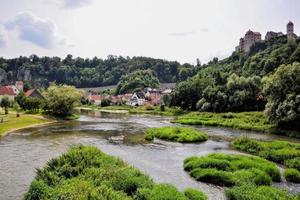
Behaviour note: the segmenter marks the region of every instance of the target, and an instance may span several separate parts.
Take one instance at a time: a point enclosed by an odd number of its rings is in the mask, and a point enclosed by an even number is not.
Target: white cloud
[[[85,6],[93,2],[91,1],[93,0],[59,0],[61,1],[61,5],[65,8],[72,9],[79,8],[83,6]]]
[[[1,31],[0,29],[0,48],[4,47],[6,44],[6,42],[4,38],[4,35]]]
[[[5,26],[7,30],[16,30],[18,33],[18,37],[22,40],[27,41],[44,48],[49,49],[53,48],[61,39],[60,38],[56,32],[56,27],[53,21],[46,19],[42,19],[28,12],[25,12],[18,14],[11,20],[6,22]]]
[[[187,36],[192,35],[196,33],[195,31],[185,31],[181,32],[174,32],[167,34],[170,36]]]

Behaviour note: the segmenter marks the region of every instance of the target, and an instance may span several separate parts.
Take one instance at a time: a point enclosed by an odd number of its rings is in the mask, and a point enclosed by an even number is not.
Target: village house
[[[136,92],[136,94],[135,92],[127,103],[127,105],[136,106],[140,106],[144,105],[145,101],[146,101],[145,96],[146,95],[142,92]]]
[[[9,98],[13,100],[22,90],[23,92],[23,82],[21,81],[17,81],[15,85],[0,86],[0,98],[4,96],[8,96]]]
[[[44,99],[44,96],[36,89],[31,89],[25,92],[25,94],[26,97],[31,97],[40,99]]]

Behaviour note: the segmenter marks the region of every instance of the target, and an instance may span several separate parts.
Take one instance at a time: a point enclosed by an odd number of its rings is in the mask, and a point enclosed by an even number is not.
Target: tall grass
[[[184,160],[184,169],[193,177],[198,181],[210,183],[222,186],[228,186],[241,185],[246,183],[250,183],[258,185],[270,185],[274,181],[280,181],[280,174],[279,170],[274,163],[273,163],[261,158],[251,156],[237,155],[219,154],[210,154],[206,156],[198,157],[190,157]]]
[[[269,123],[266,118],[262,112],[252,112],[230,113],[219,113],[197,112],[192,112],[187,114],[180,116],[173,120],[174,123],[177,123],[191,125],[199,125],[216,126],[220,126],[234,128],[238,129],[258,131],[267,132],[271,132],[276,128],[276,124]]]
[[[37,174],[28,191],[25,195],[25,200],[36,200],[40,199],[47,200],[57,199],[78,200],[128,200],[132,199],[139,200],[161,200],[165,199],[192,200],[190,197],[179,191],[173,186],[166,184],[156,184],[146,175],[142,173],[137,169],[127,164],[120,159],[108,155],[102,152],[98,149],[94,147],[82,146],[77,146],[72,148],[65,154],[57,158],[50,160],[44,168],[37,170]]]
[[[287,191],[273,187],[269,186],[257,186],[250,184],[246,184],[241,186],[236,186],[232,188],[226,190],[226,195],[228,200],[297,200],[296,196],[289,194]]]
[[[199,142],[206,141],[208,138],[207,134],[198,130],[192,128],[182,127],[163,127],[159,128],[150,128],[145,131],[145,139],[148,140],[152,140],[156,137],[161,139],[179,142],[185,143],[192,142]]]
[[[243,136],[239,137],[234,140],[233,145],[236,149],[244,151],[252,154],[257,155],[268,160],[276,162],[285,166],[289,168],[293,168],[298,171],[299,175],[300,173],[298,170],[300,169],[300,144],[283,141],[275,141],[267,142],[259,141]],[[293,178],[287,178],[288,181],[295,182],[297,179],[297,177]],[[294,170],[293,174],[297,175]]]

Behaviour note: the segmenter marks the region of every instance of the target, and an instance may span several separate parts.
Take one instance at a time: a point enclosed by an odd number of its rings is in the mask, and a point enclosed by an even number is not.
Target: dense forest
[[[22,80],[36,87],[48,86],[49,82],[55,82],[58,84],[64,84],[73,85],[77,87],[93,87],[111,85],[115,85],[120,81],[121,77],[137,70],[152,70],[154,74],[162,83],[183,81],[189,77],[195,75],[197,69],[193,65],[187,64],[182,65],[178,62],[144,57],[135,57],[131,58],[127,57],[108,56],[107,59],[102,59],[95,57],[93,59],[73,58],[72,55],[68,55],[64,60],[58,57],[39,57],[33,54],[32,56],[9,59],[0,58],[0,84],[7,84],[15,82],[17,80]]]
[[[234,112],[260,110],[264,110],[266,104],[270,99],[274,98],[270,95],[277,95],[277,100],[287,101],[284,104],[290,107],[284,107],[280,104],[275,102],[267,104],[268,108],[272,108],[273,114],[281,111],[273,108],[270,104],[279,106],[281,110],[287,109],[292,112],[298,109],[300,98],[299,78],[300,58],[300,38],[293,40],[287,40],[287,36],[282,36],[266,41],[259,42],[252,46],[249,53],[239,52],[233,52],[231,56],[223,60],[214,59],[206,65],[204,65],[199,69],[198,74],[191,78],[178,84],[172,96],[172,105],[179,106],[184,109],[214,112]],[[274,85],[279,86],[275,89],[272,89],[272,80]],[[288,88],[283,91],[279,88]],[[284,76],[285,72],[289,76]],[[294,119],[299,118],[297,115]]]

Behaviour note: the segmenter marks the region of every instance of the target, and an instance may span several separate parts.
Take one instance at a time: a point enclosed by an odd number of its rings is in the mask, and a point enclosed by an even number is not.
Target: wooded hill
[[[36,87],[43,87],[48,86],[50,82],[55,82],[58,84],[64,84],[73,85],[77,87],[96,87],[110,85],[116,85],[120,80],[122,76],[127,75],[138,70],[151,70],[161,83],[176,82],[186,80],[187,78],[196,74],[196,69],[193,65],[187,64],[182,65],[178,62],[174,61],[169,61],[145,57],[126,57],[109,56],[105,59],[101,59],[96,57],[92,59],[74,58],[70,55],[63,59],[56,57],[39,57],[35,55],[28,57],[22,57],[10,59],[0,58],[0,84],[12,84],[17,80],[21,80]]]

